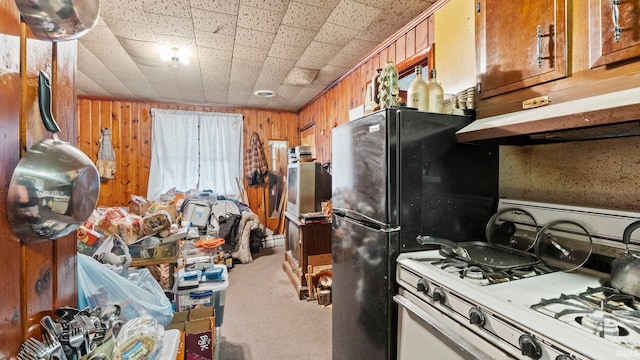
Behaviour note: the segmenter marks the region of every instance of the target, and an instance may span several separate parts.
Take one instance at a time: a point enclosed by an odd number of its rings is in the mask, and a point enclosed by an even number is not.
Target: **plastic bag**
[[[134,269],[129,269],[123,272],[127,277],[118,274],[91,257],[78,253],[78,308],[84,308],[88,306],[92,308],[99,306],[104,309],[111,304],[118,304],[121,308],[121,318],[126,321],[145,315],[149,315],[166,328],[174,316],[171,304],[161,287],[146,268]]]

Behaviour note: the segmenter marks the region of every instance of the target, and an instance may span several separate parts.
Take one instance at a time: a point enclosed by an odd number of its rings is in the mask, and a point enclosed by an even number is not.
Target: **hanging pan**
[[[57,239],[70,233],[87,220],[95,208],[98,199],[100,182],[98,171],[89,157],[68,143],[58,139],[59,128],[51,113],[51,90],[50,81],[46,74],[40,71],[38,91],[40,114],[45,127],[52,135],[52,139],[43,140],[29,148],[20,160],[13,174],[9,185],[7,206],[9,223],[14,233],[23,241],[40,238]]]
[[[99,14],[99,0],[43,0],[39,1],[29,0],[16,0],[16,4],[24,21],[29,27],[37,38],[56,42],[76,39],[84,35],[92,29],[97,22]]]

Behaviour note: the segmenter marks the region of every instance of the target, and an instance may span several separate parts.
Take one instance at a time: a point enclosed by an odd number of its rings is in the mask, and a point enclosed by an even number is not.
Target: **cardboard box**
[[[180,337],[177,355],[176,356],[176,360],[185,360],[185,325],[188,320],[189,316],[189,311],[182,311],[180,312],[174,312],[172,322],[168,325],[167,329],[176,329],[180,331]]]
[[[137,215],[144,216],[148,212],[151,205],[151,201],[150,203],[146,198],[140,196],[132,195],[131,198],[131,202],[129,208],[130,212]]]
[[[206,359],[213,360],[215,355],[215,311],[213,307],[204,307],[206,308],[192,309],[189,312],[189,319],[185,325],[185,359],[190,360],[197,360]]]

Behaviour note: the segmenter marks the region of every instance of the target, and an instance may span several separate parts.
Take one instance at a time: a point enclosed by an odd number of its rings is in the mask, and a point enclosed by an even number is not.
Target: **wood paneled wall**
[[[269,139],[287,140],[290,147],[299,145],[298,116],[292,112],[251,109],[237,109],[221,107],[126,100],[99,99],[80,96],[78,100],[77,122],[78,132],[77,146],[93,159],[97,159],[99,143],[100,128],[112,128],[112,137],[117,166],[115,178],[101,184],[98,206],[128,206],[132,195],[146,196],[151,153],[151,109],[156,108],[193,111],[237,113],[244,116],[243,136],[246,149],[252,132],[257,132],[265,145],[265,151],[268,151],[266,144]],[[250,208],[260,217],[262,223],[273,229],[276,219],[267,220],[265,187],[247,187],[246,179],[242,179],[249,197]]]
[[[364,104],[366,88],[372,77],[375,70],[384,67],[387,61],[391,61],[397,64],[427,49],[434,42],[433,25],[433,13],[443,5],[436,4],[406,26],[382,44],[347,74],[340,79],[299,112],[299,129],[305,129],[315,125],[315,133],[316,157],[320,163],[331,162],[331,129],[349,120],[349,110]]]
[[[75,236],[71,235],[55,241],[41,240],[23,243],[11,232],[7,217],[7,195],[11,177],[22,153],[37,142],[50,137],[41,122],[37,105],[38,70],[43,70],[50,75],[53,92],[52,103],[53,113],[61,129],[60,138],[64,140],[75,139],[73,120],[75,116],[75,77],[77,45],[75,41],[58,43],[36,40],[21,21],[14,0],[0,0],[0,92],[0,179],[3,185],[0,191],[0,238],[2,250],[0,254],[0,286],[2,293],[0,304],[0,359],[15,358],[21,344],[30,336],[40,338],[41,331],[39,321],[43,315],[60,306],[73,306],[77,303],[76,284],[76,249]]]

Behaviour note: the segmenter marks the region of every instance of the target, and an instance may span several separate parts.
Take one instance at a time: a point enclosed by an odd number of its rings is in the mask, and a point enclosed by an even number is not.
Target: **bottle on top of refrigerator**
[[[428,92],[429,100],[428,111],[436,113],[442,113],[444,105],[443,100],[444,94],[442,86],[437,82],[436,75],[436,71],[434,68],[431,72],[431,77],[428,83]]]
[[[428,106],[429,105],[428,88],[427,82],[424,81],[422,77],[422,65],[415,66],[415,74],[416,78],[412,82],[409,87],[407,91],[407,106],[411,107],[416,108],[420,111],[429,111]]]

